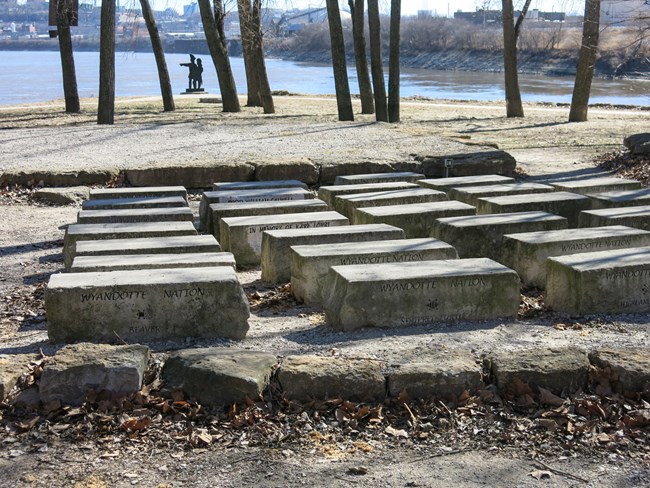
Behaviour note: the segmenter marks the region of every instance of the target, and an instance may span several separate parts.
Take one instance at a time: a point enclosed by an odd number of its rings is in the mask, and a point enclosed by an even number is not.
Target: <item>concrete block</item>
[[[505,151],[496,150],[492,151],[480,151],[468,153],[442,155],[438,156],[427,156],[421,159],[421,171],[429,178],[445,176],[445,160],[452,160],[452,167],[448,169],[448,176],[453,177],[470,176],[486,174],[496,174],[508,176],[513,176],[516,165],[516,159]]]
[[[397,190],[367,193],[361,193],[337,196],[334,201],[334,209],[351,219],[355,209],[361,208],[432,202],[447,201],[447,195],[443,192],[421,188],[413,188],[415,189]]]
[[[337,163],[327,164],[321,164],[319,185],[333,185],[337,176],[346,175],[352,175],[364,173],[380,173],[396,171],[391,164],[382,162],[375,162],[366,161],[362,162]]]
[[[515,183],[515,179],[510,177],[493,174],[486,175],[481,175],[445,178],[423,179],[417,181],[417,184],[425,188],[428,188],[439,191],[447,192],[452,188],[457,188],[469,186],[482,186],[500,184],[510,184]]]
[[[218,164],[195,166],[185,162],[174,166],[160,167],[152,167],[124,170],[126,181],[133,186],[149,186],[175,184],[180,184],[188,188],[208,188],[213,181],[245,181],[253,179],[255,169],[252,164],[244,163]]]
[[[127,270],[160,269],[167,268],[185,268],[215,266],[228,266],[235,269],[236,264],[234,256],[228,252],[206,252],[202,253],[166,254],[150,254],[91,256],[76,256],[69,271],[73,273]]]
[[[4,354],[0,356],[0,402],[4,401],[23,374],[27,374],[30,370],[29,366],[30,362],[36,360],[37,356],[34,354]]]
[[[509,184],[487,185],[469,186],[449,189],[448,193],[449,199],[463,202],[477,207],[479,198],[487,198],[508,195],[525,194],[542,193],[555,191],[553,186],[536,183],[513,183]]]
[[[650,359],[647,348],[641,347],[632,348],[627,346],[626,348],[607,348],[597,349],[589,353],[589,359],[591,363],[606,375],[614,392],[622,394],[644,392],[650,385]]]
[[[187,191],[185,187],[181,186],[158,186],[156,187],[140,187],[118,188],[110,188],[90,189],[89,196],[89,200],[102,200],[122,198],[136,198],[159,197],[167,197],[180,196],[187,201]]]
[[[346,226],[350,223],[347,218],[336,212],[316,212],[240,217],[231,217],[220,219],[220,233],[224,250],[232,252],[235,257],[238,266],[249,266],[261,264],[261,256],[263,233],[272,230],[305,229],[313,229],[328,228],[338,226]]]
[[[519,278],[514,271],[489,259],[475,259],[445,260],[390,264],[338,266],[332,267],[323,293],[325,310],[328,323],[335,329],[348,331],[363,327],[396,327],[446,322],[486,320],[516,317],[520,299]]]
[[[635,180],[613,177],[592,177],[590,178],[572,179],[556,181],[551,181],[545,182],[558,190],[575,193],[583,195],[613,191],[624,191],[641,189],[641,183]]]
[[[51,188],[41,188],[34,191],[32,198],[35,200],[57,205],[75,205],[89,198],[89,188],[85,186],[73,186],[75,187]]]
[[[579,227],[594,227],[620,225],[628,226],[650,231],[650,204],[643,206],[638,206],[615,208],[607,208],[580,212],[579,220]]]
[[[315,164],[307,159],[297,158],[292,158],[288,155],[283,158],[272,160],[266,160],[255,163],[255,173],[254,178],[259,181],[276,180],[297,179],[309,185],[313,185],[318,183],[320,176],[320,168]]]
[[[343,175],[337,176],[334,181],[334,185],[363,184],[369,184],[387,182],[408,182],[415,183],[419,180],[425,178],[425,175],[413,172],[402,171],[402,172],[371,173],[369,174]]]
[[[388,182],[384,183],[360,184],[321,186],[318,192],[318,198],[326,202],[330,208],[334,208],[334,200],[337,196],[362,193],[368,193],[386,191],[408,189],[417,189],[418,185],[407,182]]]
[[[51,275],[46,292],[45,306],[48,323],[48,338],[55,343],[85,340],[96,342],[139,341],[144,342],[185,339],[189,337],[243,339],[248,329],[249,304],[233,269],[228,267],[208,267],[204,268],[189,268],[89,273],[68,273]]]
[[[215,191],[225,191],[248,190],[264,190],[282,188],[300,188],[307,189],[307,185],[301,181],[294,179],[288,180],[253,181],[231,182],[219,182],[213,183],[212,190]]]
[[[650,205],[650,189],[639,189],[637,190],[627,190],[611,191],[596,193],[591,193],[586,196],[592,199],[592,209],[601,209],[627,207],[640,206],[646,206]]]
[[[191,209],[187,207],[176,207],[172,208],[150,208],[128,209],[106,210],[82,210],[78,212],[77,223],[82,224],[134,223],[157,222],[180,222],[182,221],[193,222],[194,217]]]
[[[311,229],[276,230],[264,232],[262,239],[262,280],[271,283],[281,283],[291,281],[291,259],[290,246],[350,242],[362,242],[379,240],[404,239],[404,232],[398,228],[383,224],[375,225],[341,226],[327,228]]]
[[[311,305],[318,305],[322,303],[322,292],[329,270],[333,266],[340,266],[360,264],[370,265],[386,263],[394,263],[417,262],[441,259],[454,259],[458,257],[456,251],[452,246],[436,239],[428,238],[424,239],[405,239],[363,242],[291,246],[291,279],[293,295]]]
[[[82,210],[101,210],[124,209],[153,208],[188,207],[187,201],[182,196],[173,196],[171,197],[144,197],[124,198],[87,200],[82,203]]]
[[[628,136],[624,139],[624,145],[630,150],[631,154],[636,155],[645,155],[650,154],[650,133],[639,133]]]

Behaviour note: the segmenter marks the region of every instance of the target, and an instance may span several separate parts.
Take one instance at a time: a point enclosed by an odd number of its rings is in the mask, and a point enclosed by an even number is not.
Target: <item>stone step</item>
[[[299,188],[306,189],[308,188],[306,184],[298,180],[270,180],[268,181],[257,181],[235,182],[219,182],[213,183],[212,190],[217,191],[253,190],[264,190],[282,188]]]
[[[224,203],[278,202],[279,201],[302,200],[310,199],[314,198],[314,194],[302,188],[274,188],[276,189],[256,190],[211,191],[204,192],[201,199],[199,209],[199,213],[200,229],[207,229],[209,225],[210,211],[209,207],[211,204]]]
[[[303,229],[318,229],[339,226],[346,226],[350,223],[347,218],[336,212],[329,211],[325,212],[316,212],[238,217],[231,217],[220,219],[220,233],[224,250],[233,253],[238,266],[251,266],[260,264],[263,236],[264,232],[272,230]]]
[[[618,225],[623,225],[637,228],[645,230],[650,230],[650,205],[638,206],[615,208],[607,208],[580,212],[579,221],[579,227],[596,227]]]
[[[148,254],[92,256],[76,256],[69,271],[74,273],[91,272],[99,272],[125,270],[204,267],[213,266],[229,266],[234,269],[236,265],[234,256],[228,252],[206,252],[202,253],[164,254]]]
[[[363,327],[395,327],[446,322],[485,320],[516,317],[520,299],[520,283],[516,272],[489,259],[474,259],[446,260],[391,264],[336,266],[331,268],[323,294],[327,322],[336,329],[348,331]]]
[[[650,232],[623,226],[609,226],[592,228],[570,229],[512,234],[505,235],[502,242],[502,263],[518,272],[524,285],[544,288],[546,284],[546,262],[549,257],[575,254],[593,251],[599,251],[633,247],[650,246]]]
[[[83,341],[102,342],[140,341],[144,343],[166,340],[184,340],[188,338],[216,338],[243,339],[248,329],[249,304],[233,268],[221,267],[165,269],[87,273],[73,273],[55,274],[50,277],[45,298],[45,307],[48,324],[48,338],[55,343]]]
[[[587,196],[592,199],[592,209],[598,209],[615,208],[637,206],[645,206],[650,205],[650,189],[641,189],[637,190],[613,191],[587,194]]]
[[[414,189],[383,191],[379,192],[350,194],[337,196],[334,201],[334,209],[351,219],[355,209],[360,208],[406,204],[447,201],[447,195],[443,192],[421,188],[412,188]]]
[[[231,203],[213,204],[209,205],[209,215],[207,219],[207,226],[205,230],[209,233],[213,233],[221,243],[219,223],[222,218],[233,217],[271,215],[306,212],[320,212],[329,210],[327,204],[321,200],[317,199],[308,199],[306,200],[296,200],[272,202]]]
[[[164,223],[152,222],[150,223],[128,223],[106,224],[72,224],[67,227],[64,239],[64,246],[63,251],[65,268],[69,269],[76,251],[76,241],[112,239],[176,236],[186,236],[197,235],[196,227],[190,222],[170,222]]]
[[[468,176],[444,178],[424,179],[417,181],[417,184],[423,187],[448,193],[453,188],[458,188],[470,186],[481,186],[499,184],[507,184],[516,183],[514,178],[493,174],[495,175],[484,175]]]
[[[422,238],[429,237],[434,222],[439,218],[472,215],[476,213],[475,207],[458,201],[443,201],[439,202],[374,207],[355,209],[352,218],[352,223],[356,225],[367,224],[377,224],[382,223],[395,226],[403,229],[407,238]]]
[[[318,198],[326,202],[330,208],[334,208],[334,201],[337,196],[361,193],[370,193],[375,192],[408,189],[414,189],[419,188],[417,184],[406,182],[385,182],[385,183],[359,184],[321,186],[318,192]]]
[[[650,311],[650,247],[633,248],[575,254],[548,258],[545,303],[551,310],[574,315],[581,315],[597,313],[630,313]]]
[[[442,259],[457,259],[457,252],[452,246],[436,239],[427,238],[425,239],[405,239],[378,241],[326,244],[291,246],[291,277],[292,291],[295,296],[310,305],[320,305],[322,301],[322,289],[331,266],[337,266],[361,264],[370,265],[388,263],[396,263],[417,262]]]
[[[641,188],[641,183],[635,180],[615,177],[593,177],[589,178],[573,179],[555,181],[544,181],[544,183],[552,186],[558,190],[581,194],[583,195],[613,191],[619,191],[636,190]]]
[[[543,212],[521,212],[520,213],[494,214],[442,218],[434,222],[432,229],[431,236],[447,242],[456,248],[461,258],[469,258],[488,257],[498,261],[501,259],[501,247],[504,234],[567,229],[567,219],[562,217]]]
[[[119,188],[113,188],[91,189],[89,193],[89,200],[103,199],[132,198],[155,197],[167,197],[180,196],[187,201],[187,191],[185,187],[181,186],[160,186],[156,187],[141,187]]]
[[[413,172],[390,172],[386,173],[374,173],[350,175],[341,175],[337,176],[334,182],[334,185],[365,184],[369,184],[391,182],[408,182],[415,183],[419,180],[425,178],[425,175]]]
[[[567,219],[569,227],[577,227],[579,219],[580,212],[591,208],[591,200],[585,196],[567,192],[559,191],[547,193],[510,195],[504,196],[485,198],[478,199],[477,214],[490,214],[507,213],[531,211],[541,211],[561,216]]]
[[[553,186],[536,183],[512,183],[510,184],[486,185],[470,186],[457,188],[453,188],[448,191],[449,199],[453,200],[457,200],[471,205],[478,206],[478,199],[508,195],[523,194],[542,193],[555,191]]]
[[[193,222],[194,217],[192,211],[189,207],[176,207],[172,208],[150,208],[128,209],[102,210],[82,210],[78,212],[77,223],[81,224],[122,223],[166,222],[178,222],[182,221]]]
[[[104,199],[87,200],[82,203],[82,210],[101,210],[124,209],[153,208],[188,207],[187,201],[182,196],[172,196],[170,197],[142,197],[126,198]]]
[[[262,251],[261,255],[262,279],[270,283],[284,283],[291,280],[291,259],[290,246],[350,242],[362,242],[379,240],[404,239],[404,231],[396,227],[383,224],[374,225],[351,225],[326,228],[281,230],[265,231],[262,238]]]

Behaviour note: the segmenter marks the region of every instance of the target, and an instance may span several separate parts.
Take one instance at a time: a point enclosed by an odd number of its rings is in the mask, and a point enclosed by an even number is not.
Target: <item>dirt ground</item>
[[[2,406],[0,472],[3,486],[72,486],[82,488],[116,487],[211,486],[432,486],[648,486],[650,482],[650,451],[646,439],[625,447],[623,443],[587,440],[576,443],[567,433],[538,427],[541,411],[509,412],[476,407],[471,413],[446,412],[439,404],[434,409],[387,406],[387,412],[400,411],[407,420],[396,419],[393,424],[404,429],[374,428],[369,424],[356,428],[337,416],[342,407],[286,412],[277,409],[267,424],[258,419],[245,428],[233,428],[232,422],[201,423],[210,433],[210,442],[188,443],[190,418],[174,419],[155,432],[130,432],[119,428],[102,430],[102,413],[68,411],[57,415],[6,405]],[[267,299],[251,315],[249,335],[237,347],[271,352],[281,357],[301,353],[377,359],[386,371],[413,358],[443,354],[457,349],[470,350],[478,357],[493,350],[516,352],[528,348],[574,346],[589,349],[600,346],[650,347],[649,315],[572,318],[534,310],[516,321],[430,326],[338,333],[327,327],[321,310],[305,307],[262,283],[258,269],[238,274],[247,292]],[[126,164],[114,150],[123,133],[146,142],[153,132],[169,140],[217,125],[220,136],[236,140],[269,130],[275,139],[281,126],[282,145],[292,154],[311,157],[305,137],[313,123],[324,128],[337,127],[332,99],[282,97],[277,100],[279,115],[267,118],[251,108],[236,116],[218,114],[215,107],[185,99],[170,123],[167,114],[153,111],[151,100],[120,102],[116,137],[104,138],[108,129],[95,127],[89,103],[87,114],[76,117],[52,115],[53,105],[28,108],[0,107],[0,151],[0,168],[34,168],[53,160],[54,167],[84,167],[87,151],[103,155],[92,164]],[[650,112],[645,110],[592,108],[589,123],[566,124],[568,107],[526,106],[526,119],[506,120],[502,105],[411,100],[404,103],[401,125],[375,124],[354,129],[360,141],[366,131],[390,134],[390,145],[405,141],[393,154],[410,152],[412,140],[443,144],[495,144],[517,157],[521,172],[533,176],[569,176],[597,170],[591,161],[598,154],[620,150],[623,136],[647,130]],[[75,220],[78,206],[48,206],[32,202],[29,190],[2,189],[0,205],[0,354],[35,353],[54,354],[59,346],[48,343],[42,299],[42,290],[50,274],[61,270],[63,226]],[[209,345],[232,347],[230,342],[189,341],[185,344],[153,344],[154,357],[162,358],[169,349]],[[57,149],[70,144],[70,139],[58,137],[62,128],[84,137],[85,149],[54,157]],[[331,130],[319,158],[340,146],[339,158],[350,145],[350,139]],[[45,154],[28,142],[43,139],[49,147]],[[25,428],[24,423],[38,417],[37,428]],[[262,427],[279,430],[278,437],[262,431]],[[168,162],[170,155],[161,153],[158,162]],[[203,150],[220,152],[216,145]]]

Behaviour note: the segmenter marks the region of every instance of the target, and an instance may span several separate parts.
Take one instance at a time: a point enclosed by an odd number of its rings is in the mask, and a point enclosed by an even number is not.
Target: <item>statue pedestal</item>
[[[183,92],[179,93],[182,95],[191,94],[205,94],[209,93],[207,92],[202,88],[198,89],[187,89]]]

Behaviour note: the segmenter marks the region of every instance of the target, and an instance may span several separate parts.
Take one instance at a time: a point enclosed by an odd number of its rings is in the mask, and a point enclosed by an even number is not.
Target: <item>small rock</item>
[[[634,134],[629,136],[624,139],[624,145],[630,150],[631,154],[636,155],[646,155],[650,154],[650,133],[640,133],[638,134]]]
[[[0,401],[4,401],[7,396],[16,384],[22,375],[28,372],[30,361],[35,360],[37,356],[31,355],[0,355]]]
[[[643,392],[646,385],[650,384],[650,357],[647,349],[639,348],[626,348],[622,349],[602,349],[592,351],[589,355],[589,359],[591,363],[601,370],[609,369],[609,379],[614,390],[621,393],[628,392]]]
[[[76,187],[52,188],[43,188],[35,191],[33,197],[35,200],[58,205],[77,204],[89,198],[89,188],[84,186],[78,186]]]

